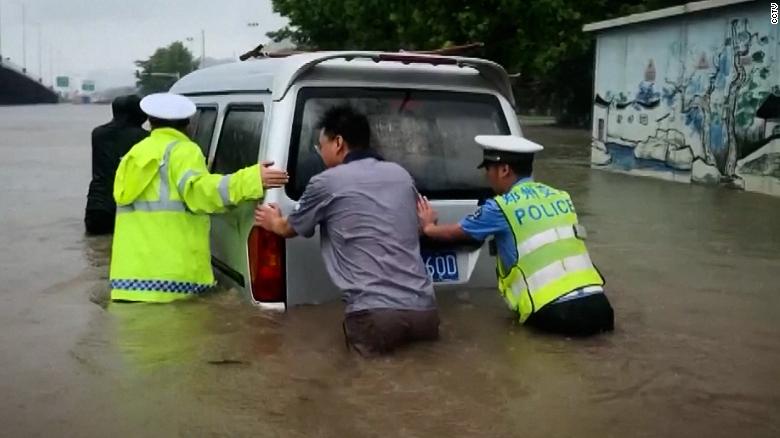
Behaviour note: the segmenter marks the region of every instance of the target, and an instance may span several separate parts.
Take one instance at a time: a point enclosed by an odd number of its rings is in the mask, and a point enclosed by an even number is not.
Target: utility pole
[[[200,68],[203,68],[205,64],[206,49],[205,34],[205,30],[201,29],[201,37],[202,47],[200,64]]]
[[[42,72],[43,71],[42,64],[42,38],[41,23],[36,24],[38,32],[38,69],[38,75],[40,80],[43,81],[43,77]]]
[[[3,59],[2,40],[2,3],[0,0],[0,64],[2,64],[4,57]]]
[[[23,70],[26,74],[27,71],[26,66],[27,68],[26,61],[26,6],[23,4],[21,4],[22,10],[22,37],[23,61],[22,59]]]

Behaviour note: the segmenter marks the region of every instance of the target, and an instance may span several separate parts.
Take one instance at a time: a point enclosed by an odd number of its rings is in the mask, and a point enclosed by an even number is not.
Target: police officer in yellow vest
[[[224,212],[241,201],[262,199],[265,189],[283,186],[288,181],[287,172],[268,167],[272,163],[247,167],[229,175],[209,174],[201,149],[184,134],[196,109],[195,105],[185,96],[167,93],[147,95],[139,105],[148,116],[152,130],[150,136],[135,145],[120,162],[114,182],[114,197],[118,206],[110,269],[111,299],[115,301],[154,302],[163,303],[192,297],[204,292],[214,285],[209,246],[210,214]]]
[[[533,153],[543,150],[542,146],[518,136],[476,136],[476,142],[483,147],[483,161],[479,167],[485,169],[487,178],[497,196],[489,200],[473,214],[456,224],[437,225],[437,215],[426,198],[419,198],[418,213],[424,235],[431,238],[448,241],[471,239],[482,241],[491,236],[495,238],[498,251],[497,267],[499,290],[510,308],[517,313],[521,323],[546,331],[572,336],[585,336],[613,330],[614,322],[613,310],[603,291],[604,279],[592,263],[585,245],[586,232],[579,223],[574,205],[567,193],[532,180]]]

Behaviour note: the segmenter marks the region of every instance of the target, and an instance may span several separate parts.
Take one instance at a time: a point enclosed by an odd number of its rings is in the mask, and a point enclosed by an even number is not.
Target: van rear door
[[[479,201],[492,196],[482,173],[476,168],[482,157],[481,149],[473,139],[480,134],[509,134],[510,130],[500,98],[489,92],[438,91],[407,89],[327,87],[305,88],[299,90],[294,118],[288,167],[292,179],[286,190],[292,200],[298,199],[312,176],[325,169],[315,147],[318,138],[317,121],[326,109],[334,105],[348,104],[367,115],[372,129],[372,145],[385,159],[399,163],[413,176],[419,192],[430,199],[438,211],[442,222],[455,222],[474,212]],[[481,243],[453,245],[422,241],[422,255],[428,270],[437,286],[457,285],[469,282],[472,287],[495,286],[494,262],[481,249]],[[305,259],[311,262],[312,256],[320,251],[317,241],[288,246],[288,305],[323,301],[326,296],[333,294],[332,288],[322,287],[329,282],[322,268],[312,269],[309,262],[305,268],[291,261]]]

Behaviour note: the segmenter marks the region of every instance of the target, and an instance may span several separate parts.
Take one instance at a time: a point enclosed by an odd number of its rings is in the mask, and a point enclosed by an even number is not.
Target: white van
[[[521,134],[509,79],[502,67],[488,60],[402,53],[356,52],[312,52],[277,58],[265,58],[207,68],[189,74],[174,85],[171,92],[189,96],[199,108],[191,126],[191,136],[202,148],[212,173],[230,173],[259,161],[270,160],[291,174],[287,188],[269,190],[264,201],[278,203],[286,214],[292,211],[311,176],[325,169],[314,146],[318,137],[316,122],[326,108],[346,102],[367,115],[372,128],[372,146],[387,159],[403,165],[413,176],[419,191],[433,201],[442,222],[454,222],[474,211],[480,201],[492,196],[481,171],[476,168],[483,154],[473,138],[481,134]],[[211,234],[213,261],[219,279],[245,291],[254,304],[275,309],[334,300],[340,296],[324,269],[318,238],[285,240],[254,226],[254,203],[244,203],[227,214],[213,217]],[[424,261],[438,288],[496,287],[495,261],[486,246],[448,245],[422,241]]]

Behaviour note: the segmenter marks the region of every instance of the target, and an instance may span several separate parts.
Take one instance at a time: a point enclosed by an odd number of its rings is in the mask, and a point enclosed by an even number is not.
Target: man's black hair
[[[488,166],[496,166],[504,164],[508,165],[515,175],[520,178],[526,178],[532,176],[534,154],[521,154],[513,157],[511,161],[503,162],[499,162],[488,164]]]
[[[510,167],[516,175],[521,178],[526,178],[532,176],[534,155],[532,154],[523,154],[517,160],[510,163]]]
[[[363,149],[368,149],[370,146],[370,127],[367,117],[347,105],[333,106],[325,112],[318,123],[318,127],[324,130],[324,133],[330,138],[340,135],[347,144],[350,150]]]
[[[152,129],[163,128],[173,128],[184,132],[188,127],[191,119],[170,120],[166,120],[153,117],[149,117],[149,122],[152,128]]]

